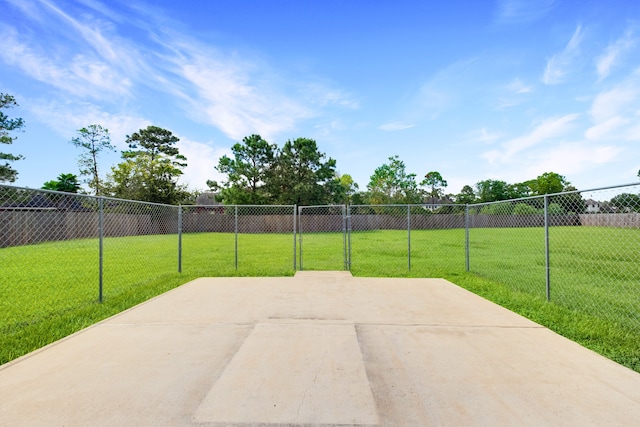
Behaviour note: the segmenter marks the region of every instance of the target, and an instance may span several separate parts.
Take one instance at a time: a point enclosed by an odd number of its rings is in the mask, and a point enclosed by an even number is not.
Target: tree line
[[[206,185],[216,194],[216,201],[226,204],[260,205],[275,204],[291,205],[368,204],[471,204],[507,200],[577,190],[564,176],[554,172],[547,172],[533,179],[517,183],[488,179],[464,186],[458,194],[446,193],[448,183],[438,171],[428,171],[420,181],[415,173],[409,173],[404,162],[396,155],[374,170],[366,187],[361,191],[350,175],[338,173],[336,161],[320,151],[315,140],[308,138],[298,138],[286,141],[282,147],[268,142],[259,135],[253,133],[231,147],[231,156],[223,156],[213,168],[226,177],[220,182],[209,180]],[[91,194],[167,204],[192,204],[199,193],[178,182],[188,161],[175,145],[180,140],[171,131],[152,125],[126,136],[127,149],[121,152],[121,162],[111,167],[103,180],[99,159],[102,151],[117,151],[111,141],[109,130],[96,123],[78,130],[70,142],[81,151],[78,158],[78,174],[62,173],[55,179],[44,183],[42,188],[73,193],[83,191],[81,183],[88,185]],[[17,106],[15,97],[0,92],[0,143],[10,144],[17,138],[10,133],[25,127],[22,118],[9,118],[2,110]],[[0,182],[15,182],[18,173],[12,166],[12,162],[21,160],[24,156],[0,152]],[[621,196],[609,203],[613,206],[620,205]]]

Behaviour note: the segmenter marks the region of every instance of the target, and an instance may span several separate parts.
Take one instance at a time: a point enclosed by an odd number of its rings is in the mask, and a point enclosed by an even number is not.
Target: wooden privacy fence
[[[0,248],[54,241],[59,241],[98,237],[99,214],[95,212],[80,212],[51,209],[27,209],[17,210],[5,209],[0,211]],[[266,214],[236,215],[208,210],[203,212],[193,211],[182,215],[182,233],[218,232],[261,233],[293,233],[293,214]],[[413,230],[446,229],[465,228],[491,228],[544,227],[544,218],[543,214],[523,215],[504,215],[472,214],[466,219],[464,214],[411,214],[409,227]],[[103,237],[114,237],[178,233],[178,208],[161,213],[104,213]],[[549,215],[549,226],[584,226],[640,228],[640,213],[621,213],[617,214],[573,214]],[[408,220],[406,215],[365,214],[350,216],[351,231],[396,230],[407,230]],[[341,232],[345,226],[342,214],[328,215],[300,215],[296,217],[298,223],[295,228],[304,232]]]
[[[97,238],[99,234],[99,214],[95,212],[85,212],[63,211],[52,209],[35,209],[31,210],[0,210],[0,247],[20,246],[45,242],[71,240],[87,238]],[[115,237],[178,233],[177,215],[171,216],[164,215],[138,214],[104,213],[103,237]]]

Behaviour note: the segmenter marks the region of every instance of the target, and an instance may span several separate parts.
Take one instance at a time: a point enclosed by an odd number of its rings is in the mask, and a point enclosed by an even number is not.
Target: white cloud
[[[379,126],[379,129],[386,131],[398,131],[407,129],[415,127],[415,124],[411,124],[402,122],[396,122],[390,122]]]
[[[555,0],[501,0],[497,1],[496,22],[503,24],[520,24],[538,20],[547,15],[553,8],[555,4]]]
[[[256,133],[269,140],[283,133],[292,131],[304,120],[325,115],[332,110],[357,109],[359,105],[350,94],[313,78],[298,77],[290,79],[285,78],[286,70],[275,70],[269,62],[254,55],[227,54],[179,34],[163,34],[156,39],[166,52],[160,56],[170,84],[164,89],[186,101],[187,113],[195,119],[215,126],[232,139],[239,139],[250,134]]]
[[[326,114],[331,109],[358,109],[358,104],[350,94],[312,78],[297,77],[289,79],[281,76],[287,72],[277,69],[254,53],[234,52],[227,54],[184,35],[170,30],[169,19],[152,10],[138,11],[125,19],[96,0],[82,0],[78,3],[61,5],[52,0],[39,0],[38,6],[18,6],[33,19],[41,17],[39,25],[46,25],[51,37],[29,40],[27,32],[11,27],[0,33],[4,48],[0,50],[0,59],[21,69],[24,73],[41,82],[64,92],[66,96],[82,99],[91,98],[103,101],[135,96],[140,85],[148,86],[153,91],[169,93],[183,106],[188,116],[216,127],[232,139],[239,139],[249,134],[258,133],[268,139],[295,129],[301,121]],[[150,38],[134,40],[122,35],[131,30],[145,30]]]
[[[5,0],[13,6],[19,9],[23,13],[31,19],[39,22],[43,21],[42,13],[34,2],[22,0]]]
[[[533,91],[532,87],[524,84],[520,79],[516,78],[511,82],[507,85],[507,89],[511,92],[515,93],[516,94],[524,94],[529,93]]]
[[[605,164],[614,161],[622,151],[622,148],[608,145],[595,146],[582,142],[572,142],[563,144],[547,149],[538,151],[534,157],[530,169],[538,175],[546,171],[557,171],[566,176],[587,172],[595,165]]]
[[[128,148],[125,142],[127,135],[152,124],[149,120],[129,114],[122,113],[118,114],[108,113],[95,104],[84,102],[71,103],[55,102],[48,102],[40,100],[34,100],[25,104],[38,119],[52,129],[62,137],[69,140],[76,135],[77,130],[92,124],[98,124],[109,130],[112,143],[119,150],[124,150]]]
[[[536,147],[529,150],[524,155],[513,158],[510,162],[501,164],[499,168],[491,165],[487,177],[504,180],[508,182],[520,182],[540,175],[545,172],[553,171],[567,177],[569,181],[575,184],[574,180],[582,175],[592,179],[591,174],[596,173],[600,173],[604,170],[609,170],[612,164],[618,164],[624,149],[620,147],[611,145],[595,145],[586,141],[563,141],[563,142]]]
[[[257,133],[268,139],[281,132],[292,130],[297,121],[313,116],[313,112],[303,105],[268,84],[258,86],[258,79],[252,79],[245,70],[231,62],[220,62],[199,55],[181,66],[180,74],[192,87],[197,96],[190,100],[190,108],[199,112],[199,117],[214,125],[231,138],[238,139],[250,134]]]
[[[501,133],[488,130],[484,127],[477,130],[473,131],[468,134],[467,139],[470,142],[480,142],[489,144],[494,142],[501,138]]]
[[[180,177],[180,182],[187,184],[191,189],[206,190],[206,180],[217,180],[219,183],[227,177],[215,170],[219,160],[224,155],[232,156],[231,150],[227,148],[217,148],[210,143],[205,143],[194,141],[181,137],[180,140],[176,145],[182,154],[187,158],[187,166],[184,170],[184,174]]]
[[[132,82],[120,70],[92,55],[78,54],[71,57],[57,57],[48,50],[55,52],[56,48],[33,45],[19,40],[18,32],[14,29],[5,27],[0,33],[0,37],[3,41],[3,47],[0,51],[0,58],[9,64],[19,67],[24,73],[41,82],[54,87],[75,96],[89,96],[95,98],[101,98],[109,94],[127,95]]]
[[[637,132],[636,126],[640,113],[640,69],[612,88],[597,95],[592,104],[589,113],[593,125],[585,131],[585,138],[592,140],[640,140],[640,136]]]
[[[634,38],[632,30],[627,30],[623,36],[606,47],[605,51],[596,59],[596,69],[600,81],[608,77],[613,67],[618,64],[622,56],[632,49],[637,44],[637,39]]]
[[[547,62],[545,70],[542,79],[543,83],[549,85],[559,84],[565,81],[568,73],[570,72],[579,53],[579,48],[584,36],[581,25],[578,25],[571,38],[563,50],[551,57]]]
[[[504,163],[510,162],[520,153],[531,148],[547,142],[556,140],[564,135],[573,127],[573,122],[580,116],[577,114],[569,114],[560,117],[550,118],[545,120],[534,128],[532,131],[526,134],[509,140],[503,143],[501,149],[495,149],[485,152],[482,156],[491,163],[499,162]]]
[[[108,40],[98,29],[100,22],[85,14],[82,21],[73,18],[72,16],[56,6],[53,2],[45,0],[40,0],[40,2],[51,10],[59,18],[71,26],[85,41],[88,44],[101,56],[110,62],[121,61],[125,59],[121,55],[122,52],[118,49],[116,44]],[[86,22],[89,22],[89,26]]]
[[[442,113],[453,108],[468,96],[467,88],[472,91],[477,82],[472,81],[470,70],[477,59],[473,58],[456,62],[441,69],[428,80],[423,83],[417,92],[410,95],[408,102],[403,102],[400,112],[392,115],[401,118],[395,122],[404,123],[416,123],[426,120],[432,121],[437,119]]]

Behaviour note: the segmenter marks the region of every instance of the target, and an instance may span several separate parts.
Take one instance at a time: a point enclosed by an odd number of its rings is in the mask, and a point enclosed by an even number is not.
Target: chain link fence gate
[[[298,208],[298,222],[299,250],[300,257],[299,270],[350,270],[348,231],[348,224],[347,209],[345,205],[330,205],[328,206],[302,206]]]

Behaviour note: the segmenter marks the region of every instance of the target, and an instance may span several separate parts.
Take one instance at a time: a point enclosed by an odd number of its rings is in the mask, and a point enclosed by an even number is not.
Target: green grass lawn
[[[587,227],[553,227],[550,231],[551,268],[551,302],[545,300],[544,232],[541,228],[470,229],[470,273],[465,272],[465,230],[412,230],[411,235],[411,266],[409,270],[407,231],[358,231],[351,234],[351,272],[357,276],[384,277],[442,277],[525,316],[620,363],[640,372],[640,269],[636,262],[640,240],[640,230]],[[195,278],[205,276],[280,276],[293,274],[293,236],[289,234],[240,234],[237,239],[230,233],[202,233],[183,235],[182,273],[178,273],[178,243],[176,235],[108,238],[104,241],[103,303],[98,303],[98,242],[94,239],[79,240],[0,249],[0,363],[4,363]],[[342,270],[345,262],[344,236],[340,233],[308,233],[302,239],[302,261],[304,270]]]

